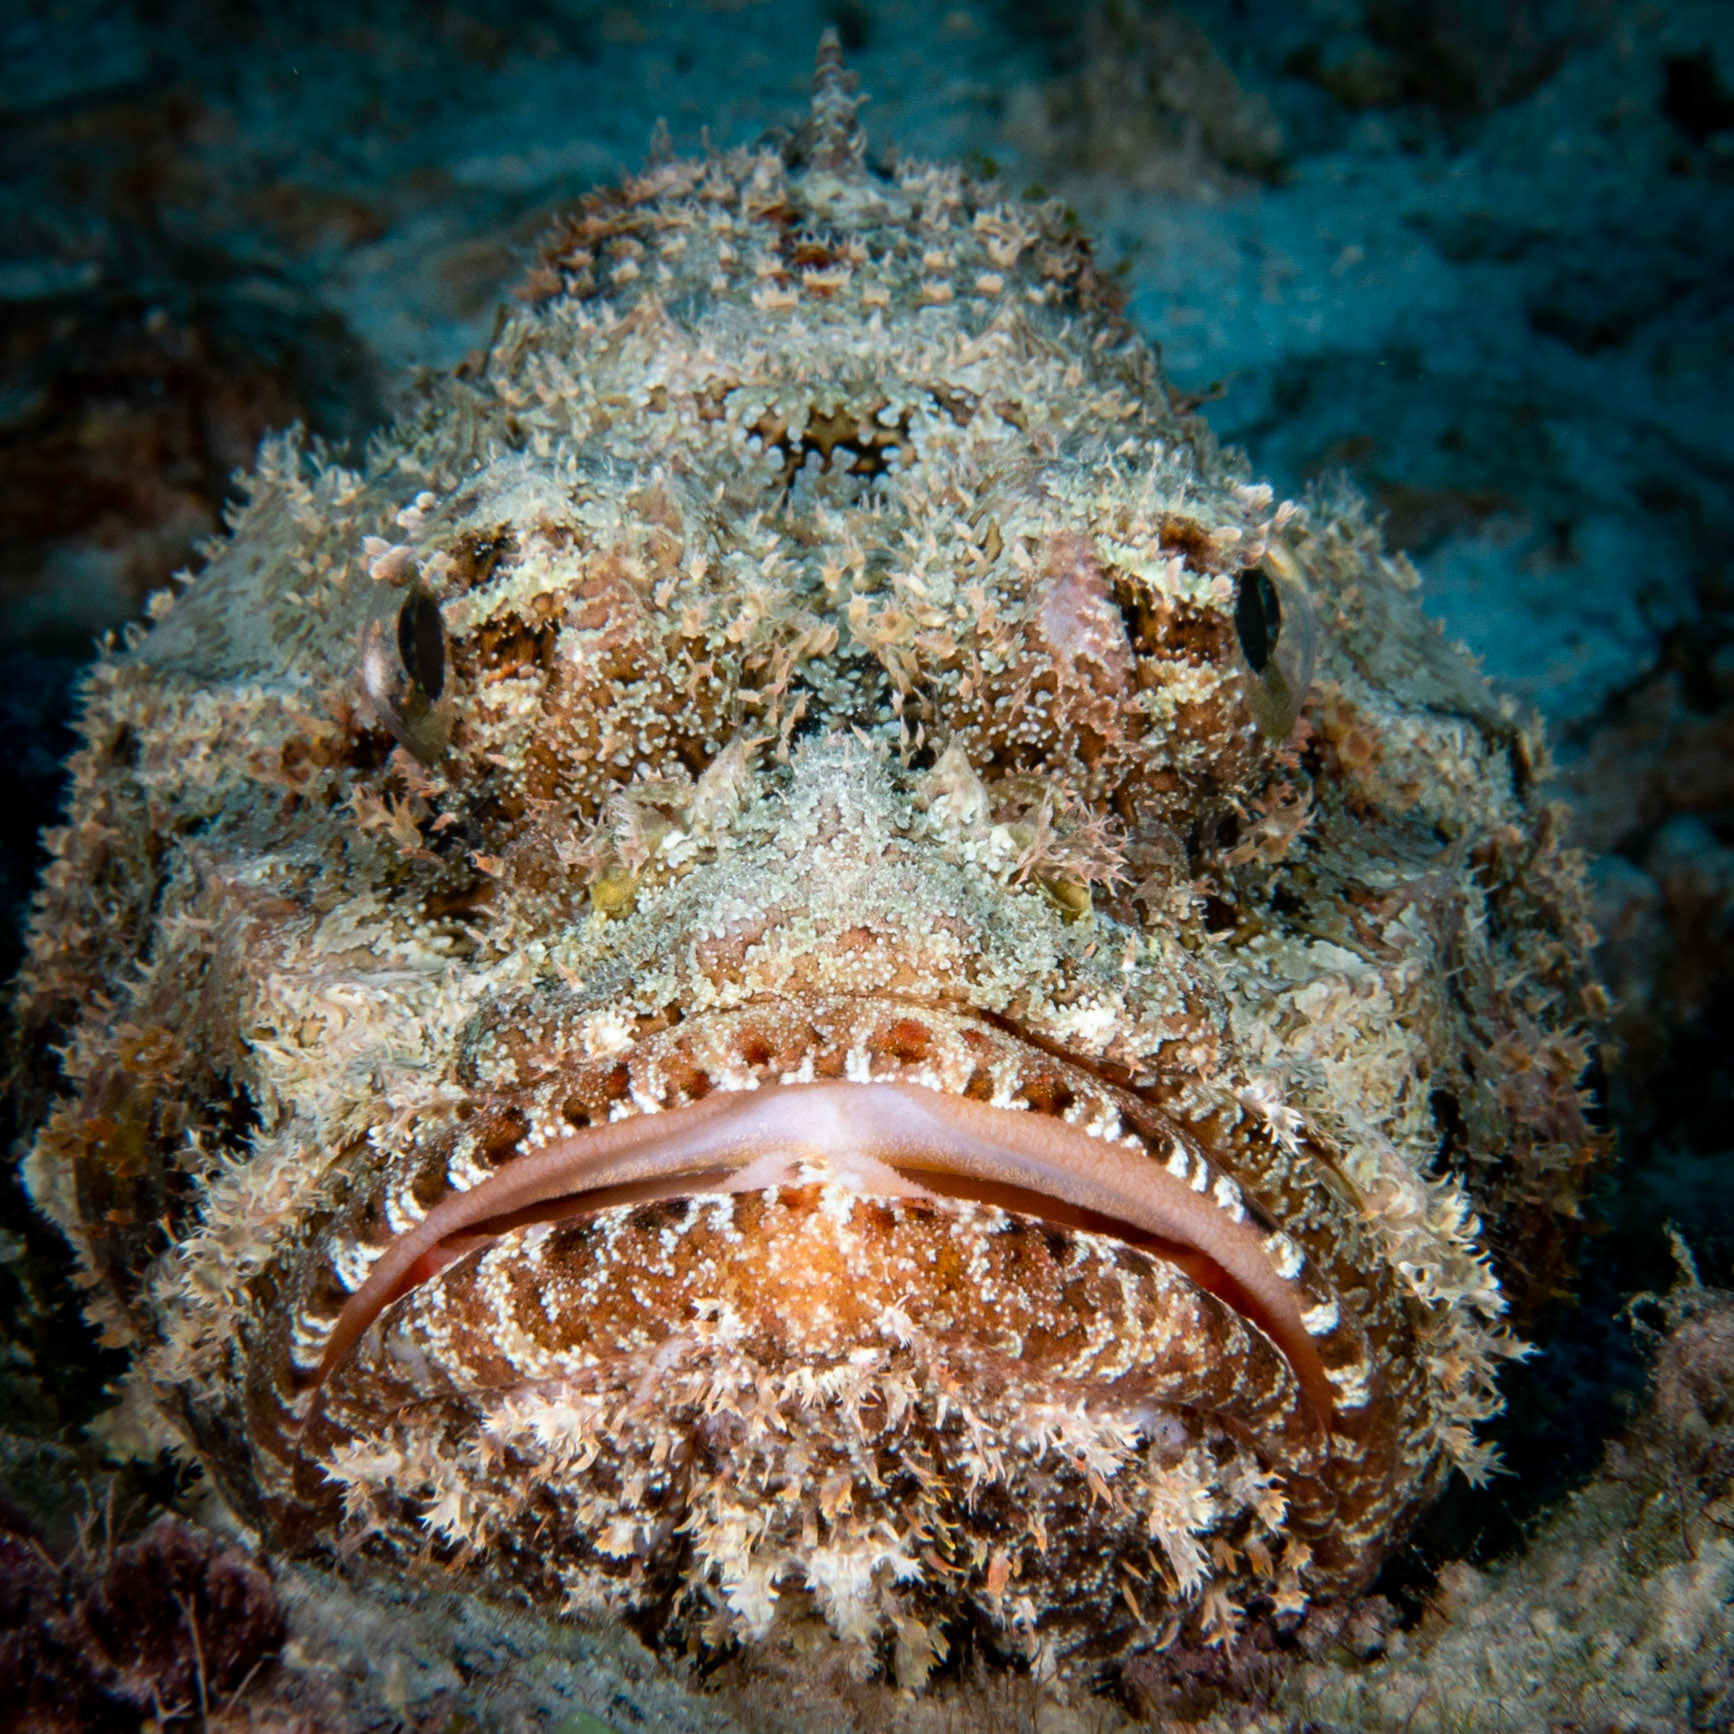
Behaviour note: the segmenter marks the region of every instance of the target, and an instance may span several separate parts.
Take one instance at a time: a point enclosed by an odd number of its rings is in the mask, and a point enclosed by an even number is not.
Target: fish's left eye
[[[1288,735],[1304,704],[1317,661],[1317,623],[1300,564],[1286,547],[1273,542],[1262,561],[1240,574],[1234,617],[1236,637],[1249,677],[1246,688],[1249,704],[1266,738],[1280,741]]]
[[[1244,572],[1240,576],[1235,617],[1237,635],[1244,655],[1254,674],[1263,676],[1281,632],[1282,610],[1276,587],[1263,567],[1259,566]]]

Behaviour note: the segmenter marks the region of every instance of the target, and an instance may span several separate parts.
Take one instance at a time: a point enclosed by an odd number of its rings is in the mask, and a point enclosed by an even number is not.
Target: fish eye
[[[397,644],[404,671],[429,701],[437,701],[442,693],[445,681],[445,641],[439,606],[424,592],[415,590],[405,599],[397,614]]]
[[[1288,548],[1273,542],[1261,561],[1240,574],[1234,616],[1237,639],[1250,678],[1246,683],[1247,699],[1262,732],[1272,741],[1286,738],[1299,715],[1312,682],[1317,656],[1317,623],[1300,565]]]
[[[1254,674],[1263,675],[1280,635],[1282,624],[1282,608],[1276,588],[1269,575],[1261,565],[1240,574],[1235,615],[1236,632],[1243,653]]]
[[[377,719],[413,755],[429,765],[440,759],[450,741],[454,711],[447,690],[447,650],[439,603],[417,584],[407,591],[385,590],[363,629],[360,679]]]

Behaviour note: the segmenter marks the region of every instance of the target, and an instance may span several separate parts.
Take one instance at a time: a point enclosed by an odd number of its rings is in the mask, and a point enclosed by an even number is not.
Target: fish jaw
[[[758,1571],[810,1590],[802,1536],[836,1527],[794,1460],[825,1459],[832,1482],[854,1462],[858,1513],[909,1452],[943,1467],[877,1510],[905,1540],[970,1525],[984,1475],[1041,1528],[1072,1525],[1090,1475],[1053,1457],[1043,1427],[1088,1431],[1117,1495],[1091,1530],[1106,1559],[1176,1499],[1271,1562],[1264,1589],[1300,1597],[1364,1579],[1376,1566],[1390,1514],[1419,1495],[1394,1445],[1402,1343],[1374,1339],[1324,1261],[1312,1262],[1258,1203],[1259,1180],[1218,1130],[954,1008],[836,1001],[754,1007],[687,1020],[609,1058],[491,1101],[424,1142],[419,1180],[402,1172],[326,1229],[257,1354],[248,1399],[260,1486],[278,1485],[285,1531],[338,1505],[381,1533],[361,1469],[389,1461],[402,1488],[460,1476],[469,1540],[516,1534],[526,1484],[562,1505],[565,1542],[537,1554],[535,1593],[593,1596],[617,1608],[656,1592],[691,1617]],[[698,1511],[690,1485],[647,1494],[632,1467],[642,1452],[763,1489],[783,1527],[728,1564],[732,1517]],[[956,1578],[946,1552],[916,1598],[937,1618],[987,1596],[994,1549]],[[838,1381],[869,1381],[882,1426],[865,1459],[850,1458],[838,1432]],[[710,1549],[671,1593],[666,1574],[676,1528],[692,1520]],[[735,1637],[765,1636],[777,1619],[751,1598],[718,1617]],[[500,1147],[492,1126],[548,1125],[558,1100],[570,1129]],[[1173,1529],[1169,1594],[1183,1594],[1193,1543]],[[744,1389],[770,1406],[718,1429]],[[982,1461],[958,1459],[959,1427],[992,1446]],[[601,1548],[630,1530],[637,1540],[622,1557]],[[1053,1571],[1083,1569],[1070,1551],[1053,1555]]]

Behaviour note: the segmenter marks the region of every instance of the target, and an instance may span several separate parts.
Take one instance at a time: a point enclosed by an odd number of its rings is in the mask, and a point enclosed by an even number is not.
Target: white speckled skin
[[[1597,1147],[1576,1094],[1588,993],[1580,895],[1532,789],[1540,748],[1418,615],[1411,572],[1349,506],[1278,504],[1181,413],[1056,210],[1020,205],[946,167],[868,168],[844,77],[824,53],[811,118],[784,150],[658,165],[556,234],[484,363],[436,384],[357,472],[272,444],[229,544],[89,686],[73,806],[39,905],[20,1007],[25,1031],[67,1054],[27,1175],[92,1272],[95,1310],[229,1499],[275,1548],[427,1563],[693,1645],[775,1645],[815,1617],[868,1669],[917,1686],[956,1646],[1083,1673],[1175,1636],[1208,1639],[1362,1585],[1454,1464],[1477,1473],[1507,1304],[1488,1258],[1516,1251],[1537,1294],[1561,1275],[1563,1222]]]

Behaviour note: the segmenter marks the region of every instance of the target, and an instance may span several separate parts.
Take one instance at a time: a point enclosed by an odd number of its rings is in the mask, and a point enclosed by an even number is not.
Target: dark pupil
[[[438,607],[430,597],[417,593],[407,598],[400,609],[397,619],[398,646],[403,665],[410,678],[430,700],[437,700],[443,689],[445,674],[445,652],[442,622]]]
[[[1277,590],[1266,572],[1260,567],[1240,575],[1235,620],[1239,642],[1249,665],[1256,674],[1263,674],[1280,631],[1282,616]]]

